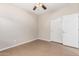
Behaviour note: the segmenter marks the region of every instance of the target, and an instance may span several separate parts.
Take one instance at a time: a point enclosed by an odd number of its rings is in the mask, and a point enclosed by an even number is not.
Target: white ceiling
[[[32,12],[38,15],[42,14],[49,11],[55,12],[54,11],[64,7],[68,5],[67,3],[44,3],[44,4],[47,8],[47,10],[43,10],[42,8],[38,8],[34,11],[33,12],[33,8],[35,4],[36,3],[16,3],[12,4],[14,5],[25,10]]]

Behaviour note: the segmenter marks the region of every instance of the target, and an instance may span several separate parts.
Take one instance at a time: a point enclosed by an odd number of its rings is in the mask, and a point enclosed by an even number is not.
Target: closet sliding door
[[[78,14],[75,14],[71,15],[63,16],[62,24],[63,34],[62,32],[63,40],[63,44],[68,46],[77,47],[78,49]]]

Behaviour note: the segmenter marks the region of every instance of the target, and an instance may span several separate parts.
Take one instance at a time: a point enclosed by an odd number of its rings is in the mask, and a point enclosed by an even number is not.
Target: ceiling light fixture
[[[45,10],[48,8],[42,3],[38,3],[34,6],[33,10],[35,10],[39,7],[41,7]]]

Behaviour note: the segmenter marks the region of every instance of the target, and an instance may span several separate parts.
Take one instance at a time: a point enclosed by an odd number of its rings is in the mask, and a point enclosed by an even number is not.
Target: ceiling
[[[37,8],[34,12],[33,8],[35,4],[36,3],[13,3],[13,5],[23,9],[34,13],[38,15],[40,15],[46,12],[52,11],[53,12],[68,5],[68,3],[44,3],[44,4],[47,8],[47,10],[43,10],[42,8]]]

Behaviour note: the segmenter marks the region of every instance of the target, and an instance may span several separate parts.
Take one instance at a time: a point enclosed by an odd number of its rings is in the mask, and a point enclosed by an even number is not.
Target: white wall
[[[50,39],[50,21],[55,19],[64,15],[75,13],[78,13],[79,11],[79,4],[71,4],[59,10],[55,11],[54,11],[47,13],[44,14],[39,16],[39,38],[45,40],[49,41]]]
[[[36,39],[37,35],[37,16],[36,15],[23,10],[18,8],[14,6],[12,6],[8,4],[0,4],[0,50],[3,49],[7,48],[8,47],[14,46],[20,43],[25,42]]]
[[[62,17],[58,17],[60,18],[57,18],[53,20],[51,20],[50,25],[50,41],[59,42],[57,43],[62,43],[63,39],[62,41],[62,31],[63,33],[62,28]]]
[[[49,32],[49,27],[50,29],[49,22],[49,15],[46,14],[44,15],[39,16],[39,21],[38,19],[39,24],[39,28],[38,33],[39,31],[38,38],[44,40],[48,40],[50,35]]]
[[[45,40],[50,40],[50,20],[52,20],[59,17],[63,15],[74,13],[75,13],[79,12],[79,9],[77,4],[74,4],[63,8],[57,11],[53,12],[46,13],[42,15],[41,14],[38,19],[38,15],[37,17],[36,15],[21,9],[11,5],[5,4],[0,4],[0,50],[3,49],[7,48],[8,47],[14,46],[18,44],[23,42],[27,42],[31,40],[33,40],[39,38]]]

